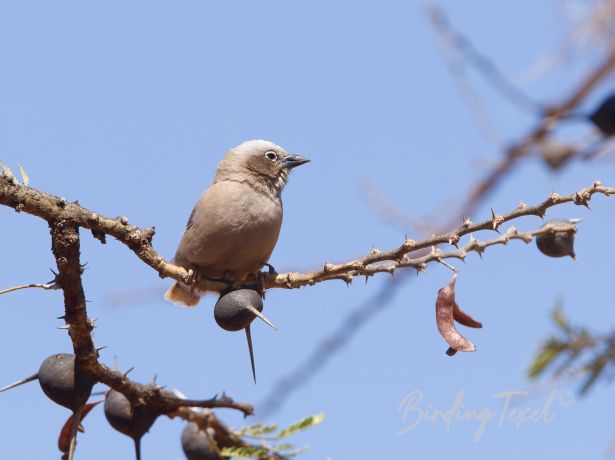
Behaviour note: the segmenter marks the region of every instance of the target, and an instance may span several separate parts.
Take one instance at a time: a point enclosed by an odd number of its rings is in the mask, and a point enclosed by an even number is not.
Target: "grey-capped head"
[[[228,151],[218,166],[215,181],[234,179],[244,180],[250,178],[259,183],[269,185],[280,193],[286,183],[290,170],[311,160],[304,157],[290,153],[272,142],[264,140],[249,140]]]

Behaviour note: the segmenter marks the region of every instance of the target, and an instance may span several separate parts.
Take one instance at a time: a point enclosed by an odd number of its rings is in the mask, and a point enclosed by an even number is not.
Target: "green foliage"
[[[24,185],[27,186],[29,185],[30,179],[24,169],[21,165],[18,165],[19,171]],[[15,177],[12,169],[4,163],[0,162],[0,167],[4,173],[16,179],[17,180]]]
[[[278,452],[286,458],[292,458],[297,456],[308,451],[309,449],[310,448],[306,447],[296,449],[290,444],[283,444],[278,446]],[[284,448],[281,447],[284,446]]]
[[[551,338],[544,343],[534,359],[528,371],[529,378],[537,378],[560,354],[565,348],[557,339]]]
[[[26,186],[28,186],[30,181],[29,177],[22,166],[18,164],[18,166],[20,173],[22,177],[23,183]]]
[[[284,457],[291,458],[307,451],[308,447],[296,448],[293,444],[287,443],[276,443],[277,441],[319,424],[323,422],[325,417],[324,413],[307,417],[285,428],[278,431],[277,424],[266,425],[259,423],[242,428],[237,434],[244,437],[260,439],[263,443],[261,446],[252,446],[225,448],[221,449],[221,455],[239,458],[266,458],[270,457],[271,453],[278,453]]]
[[[586,394],[600,378],[604,376],[605,370],[611,365],[615,364],[615,331],[605,335],[597,335],[590,333],[587,329],[574,325],[565,317],[561,305],[557,305],[552,312],[552,319],[557,329],[558,334],[547,339],[538,350],[528,370],[528,376],[533,379],[538,378],[557,362],[559,365],[553,370],[552,374],[557,377],[565,372],[575,375],[580,374],[585,376],[579,390],[580,394]]]
[[[274,424],[270,425],[263,425],[261,422],[256,424],[252,425],[242,428],[239,433],[241,435],[247,435],[251,436],[256,437],[264,435],[269,434],[277,430],[277,425]]]
[[[3,172],[8,175],[12,177],[14,177],[13,172],[8,166],[1,162],[0,163],[0,168],[2,168]]]
[[[221,450],[221,455],[224,456],[239,458],[266,458],[269,456],[269,452],[267,449],[258,447],[226,447]]]
[[[281,430],[277,437],[279,439],[289,436],[297,432],[307,429],[323,422],[325,417],[324,413],[316,415],[304,418],[304,419],[298,422],[293,424],[287,428]]]

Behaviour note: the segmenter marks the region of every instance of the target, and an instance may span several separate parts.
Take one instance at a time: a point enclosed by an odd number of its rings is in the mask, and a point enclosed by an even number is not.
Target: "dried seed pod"
[[[220,327],[228,331],[238,331],[244,329],[246,334],[249,350],[250,358],[254,381],[256,382],[253,348],[252,343],[250,326],[254,319],[258,317],[267,324],[275,329],[274,325],[261,313],[263,309],[263,303],[261,295],[256,291],[249,289],[239,289],[221,293],[220,297],[217,302],[214,309],[214,316],[217,323]]]
[[[58,440],[58,448],[62,453],[67,454],[69,451],[70,447],[72,430],[74,421],[74,413],[67,420],[61,430]],[[80,423],[85,418],[92,409],[102,402],[102,399],[93,403],[86,403],[83,408],[80,417]],[[80,424],[78,431],[83,433],[84,431]]]
[[[106,395],[104,405],[104,412],[107,419],[113,428],[129,437],[133,439],[135,447],[136,459],[140,460],[140,442],[144,434],[148,432],[158,416],[158,414],[150,410],[144,405],[133,405],[128,398],[121,393],[115,390],[110,390]]]
[[[600,131],[606,136],[611,136],[615,135],[615,94],[611,94],[605,99],[589,117],[589,118]]]
[[[476,351],[475,345],[469,341],[457,331],[454,323],[455,317],[455,311],[457,308],[457,317],[466,322],[472,324],[476,325],[471,327],[482,327],[482,324],[475,321],[468,315],[462,312],[456,304],[455,299],[455,282],[458,275],[455,273],[449,283],[438,291],[436,302],[436,322],[438,330],[450,347],[446,353],[451,356],[458,351],[462,351],[467,352]]]
[[[453,317],[455,321],[467,327],[476,328],[482,328],[482,323],[475,320],[468,314],[461,310],[458,304],[455,302],[453,310]]]
[[[546,222],[540,229],[550,228],[549,232],[536,236],[536,244],[539,250],[544,254],[550,257],[560,257],[569,256],[576,259],[574,248],[574,238],[576,231],[576,224],[580,219],[557,219]]]
[[[38,377],[39,383],[44,393],[51,399],[58,404],[70,409],[74,412],[83,406],[89,398],[93,386],[96,382],[92,375],[77,372],[75,366],[75,356],[72,354],[54,354],[46,359],[41,365],[38,372]]]
[[[182,448],[188,460],[220,460],[221,458],[216,451],[211,445],[208,434],[194,422],[189,422],[183,430],[181,437]]]

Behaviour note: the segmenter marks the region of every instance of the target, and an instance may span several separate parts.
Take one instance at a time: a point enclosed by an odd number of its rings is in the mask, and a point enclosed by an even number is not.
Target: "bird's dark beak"
[[[298,155],[290,154],[289,155],[285,157],[282,161],[282,162],[286,168],[291,169],[306,163],[310,161],[309,159]]]

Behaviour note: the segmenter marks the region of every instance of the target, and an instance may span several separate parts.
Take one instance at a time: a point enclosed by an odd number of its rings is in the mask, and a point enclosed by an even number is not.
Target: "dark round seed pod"
[[[182,447],[185,455],[188,460],[220,460],[221,458],[212,446],[211,446],[209,438],[205,431],[199,427],[197,423],[193,422],[189,422],[184,429],[181,436]]]
[[[220,327],[228,331],[238,331],[249,326],[256,317],[254,309],[261,313],[263,309],[263,302],[259,293],[250,289],[238,289],[221,295],[214,308],[214,316],[217,323]]]
[[[135,444],[136,458],[140,460],[140,441],[144,434],[148,432],[158,416],[158,414],[151,411],[144,405],[133,406],[128,398],[118,391],[111,390],[105,395],[104,410],[105,416],[112,427],[123,434],[133,439]]]
[[[83,406],[90,396],[92,388],[96,381],[91,375],[75,371],[75,356],[72,354],[64,354],[60,353],[48,357],[41,365],[38,372],[38,377],[39,383],[44,393],[53,401],[73,411],[77,411],[82,406]]]
[[[553,231],[540,235],[536,237],[536,244],[539,250],[544,254],[550,257],[560,257],[569,256],[575,259],[574,244],[574,236],[576,231],[575,220],[551,220],[543,225],[541,228],[549,226],[553,228]],[[558,227],[564,228],[566,227],[570,228],[572,225],[574,229],[558,230]]]
[[[606,136],[611,136],[615,135],[615,94],[610,94],[599,106],[589,117],[589,118],[600,131]]]

